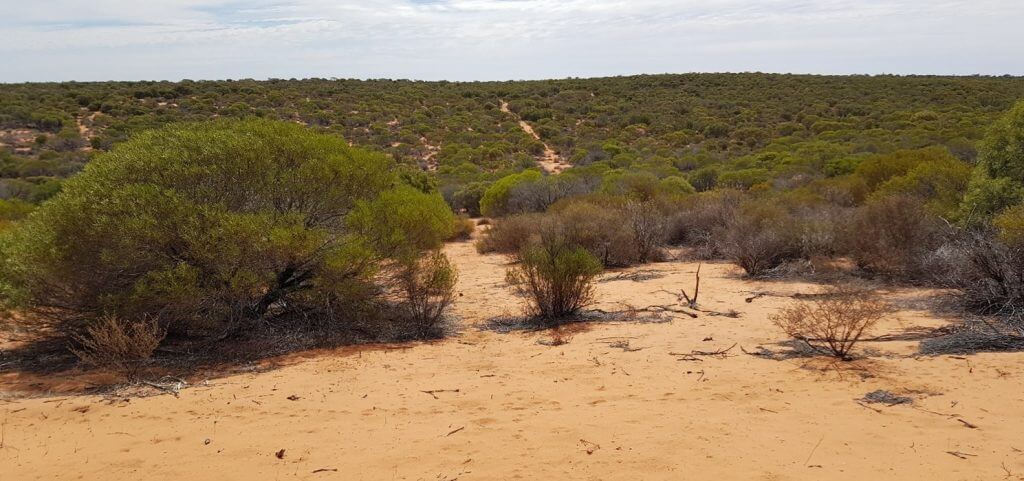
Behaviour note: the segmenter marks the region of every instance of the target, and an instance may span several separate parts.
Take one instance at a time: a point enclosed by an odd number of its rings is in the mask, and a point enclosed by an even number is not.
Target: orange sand
[[[477,255],[468,242],[447,247],[461,271],[460,296],[455,310],[465,324],[462,335],[442,341],[410,345],[403,349],[372,347],[295,355],[279,361],[279,369],[210,380],[182,391],[179,398],[167,395],[110,402],[95,396],[18,399],[0,382],[0,480],[42,479],[173,480],[335,479],[340,480],[900,480],[1024,480],[1024,397],[1020,368],[1024,354],[984,354],[967,357],[910,357],[916,342],[872,342],[863,346],[879,352],[868,359],[835,365],[823,359],[769,360],[742,354],[760,344],[773,349],[782,336],[766,317],[791,299],[772,296],[744,302],[753,290],[785,294],[813,291],[812,285],[792,282],[753,282],[740,279],[736,268],[722,263],[702,267],[701,303],[705,309],[740,311],[742,317],[683,317],[664,324],[595,324],[567,330],[568,344],[553,347],[537,344],[551,333],[492,334],[473,327],[489,317],[518,311],[518,302],[503,283],[503,258]],[[619,301],[639,306],[670,303],[674,298],[658,289],[691,288],[694,264],[670,262],[641,267],[665,277],[643,281],[618,280],[598,284],[600,307],[617,310]],[[898,289],[887,296],[907,307],[885,322],[875,334],[894,333],[916,326],[939,326],[951,321],[912,308],[926,304],[928,292]],[[878,388],[915,397],[915,406],[862,406],[854,400]],[[683,362],[668,353],[725,348],[739,343],[726,357]],[[608,345],[628,340],[630,351]]]

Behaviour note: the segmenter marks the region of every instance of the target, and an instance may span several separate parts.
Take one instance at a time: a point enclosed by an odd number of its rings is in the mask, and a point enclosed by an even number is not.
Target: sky
[[[1024,74],[1024,0],[349,0],[0,0],[0,82],[91,80],[151,80],[269,78],[401,78],[431,80],[507,80],[694,72],[772,72],[834,74]]]

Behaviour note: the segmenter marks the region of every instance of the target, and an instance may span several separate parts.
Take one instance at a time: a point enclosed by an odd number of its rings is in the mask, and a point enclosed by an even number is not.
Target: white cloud
[[[11,3],[0,21],[0,53],[8,59],[0,81],[86,79],[292,77],[316,76],[475,79],[535,78],[677,71],[787,71],[825,73],[1024,73],[1024,64],[1015,51],[1024,41],[1019,24],[1024,18],[1024,2],[1013,0],[319,0],[167,0],[154,2],[115,0],[70,0],[30,1],[0,0]]]

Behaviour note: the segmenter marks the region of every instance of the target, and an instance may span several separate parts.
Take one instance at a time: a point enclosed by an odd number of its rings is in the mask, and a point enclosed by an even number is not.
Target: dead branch
[[[439,389],[437,390],[421,390],[420,392],[431,395],[435,399],[441,399],[435,394],[440,393],[444,393],[448,392],[453,393],[459,393],[461,389]]]
[[[697,303],[699,291],[700,279],[700,272],[702,264],[698,264],[698,266],[695,275],[695,285],[692,297],[688,295],[685,289],[680,289],[680,292],[682,299],[685,299],[687,305],[692,309],[697,310]]]
[[[465,429],[465,426],[462,426],[458,428],[451,431],[446,434],[446,437],[448,437]]]

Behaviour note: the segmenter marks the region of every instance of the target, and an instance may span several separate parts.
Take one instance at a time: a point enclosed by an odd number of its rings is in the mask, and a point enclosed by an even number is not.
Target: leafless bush
[[[84,332],[73,336],[73,341],[79,345],[70,349],[74,354],[87,364],[122,375],[129,382],[137,381],[140,373],[166,335],[166,331],[162,329],[156,319],[149,318],[134,322],[126,321],[114,316],[105,316],[85,328]]]
[[[854,347],[876,323],[894,309],[869,291],[848,287],[832,287],[825,290],[822,294],[784,309],[771,317],[773,323],[794,339],[804,342],[815,351],[828,354],[840,359],[848,360]]]

